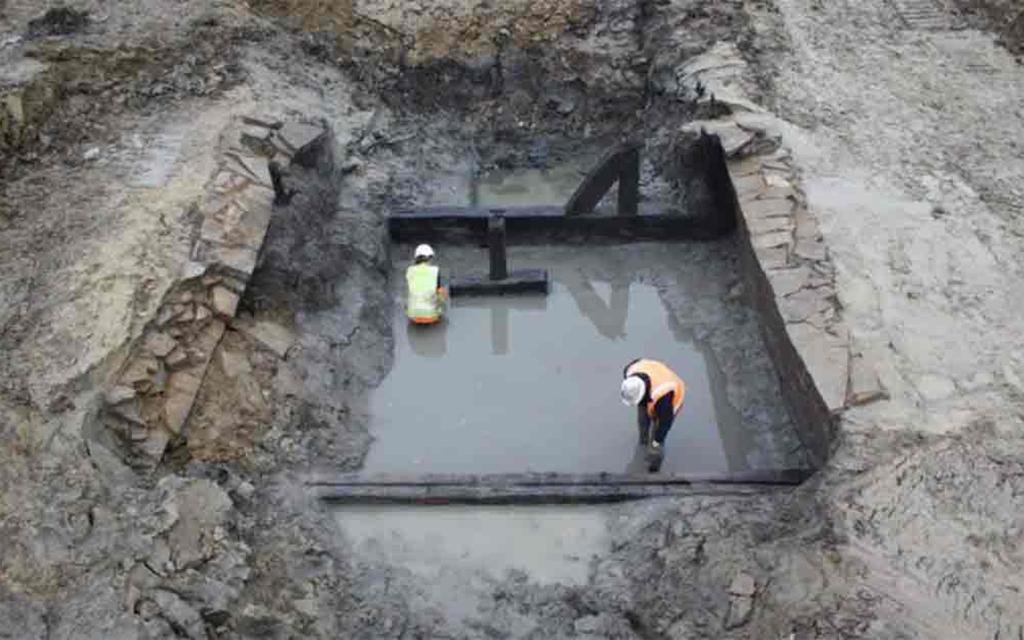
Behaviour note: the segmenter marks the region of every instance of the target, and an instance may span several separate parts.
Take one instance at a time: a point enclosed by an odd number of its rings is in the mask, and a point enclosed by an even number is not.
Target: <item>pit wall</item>
[[[788,150],[776,142],[771,150],[765,150],[764,141],[771,138],[756,118],[741,112],[705,124],[733,143],[727,148],[729,173],[737,196],[739,229],[746,242],[741,242],[742,262],[749,297],[760,316],[763,335],[781,382],[782,390],[802,439],[815,465],[820,467],[829,456],[841,414],[851,406],[869,403],[887,397],[874,366],[856,349],[842,315],[835,289],[835,271],[813,212],[809,210]],[[760,141],[761,152],[749,154],[746,139]]]
[[[740,204],[739,227],[746,240],[741,243],[742,265],[749,296],[759,315],[765,343],[780,379],[782,390],[801,437],[815,466],[821,466],[828,457],[839,414],[847,405],[849,370],[851,360],[848,333],[840,318],[834,295],[832,267],[813,220],[801,201],[792,167],[784,149],[774,153],[731,162],[729,168]]]
[[[199,216],[198,235],[180,281],[166,295],[154,319],[146,325],[106,390],[103,411],[104,424],[125,446],[127,461],[138,468],[152,468],[161,461],[166,450],[180,440],[214,352],[233,318],[239,301],[255,269],[273,211],[274,195],[267,168],[271,159],[286,167],[294,161],[331,151],[324,139],[334,140],[323,125],[297,122],[285,123],[266,118],[236,118],[222,134],[218,143],[220,163],[196,206]]]
[[[874,366],[855,348],[836,295],[835,272],[814,214],[799,186],[798,171],[780,138],[769,132],[770,115],[745,97],[743,77],[747,67],[738,50],[728,45],[719,45],[688,61],[682,70],[680,84],[705,88],[701,98],[721,106],[719,117],[688,123],[681,128],[684,139],[704,132],[718,136],[726,155],[728,170],[736,194],[738,227],[745,241],[740,243],[747,294],[760,316],[763,335],[781,383],[781,387],[798,431],[816,467],[825,463],[836,440],[838,419],[847,408],[887,397]]]

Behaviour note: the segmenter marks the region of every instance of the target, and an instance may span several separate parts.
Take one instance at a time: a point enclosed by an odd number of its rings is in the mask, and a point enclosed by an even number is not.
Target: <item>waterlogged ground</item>
[[[743,312],[732,314],[726,301],[731,244],[693,245],[646,244],[594,248],[511,248],[512,266],[548,268],[552,280],[550,294],[456,298],[445,322],[429,327],[410,325],[403,314],[402,263],[393,273],[395,350],[392,370],[371,396],[371,434],[375,439],[363,469],[368,472],[416,473],[559,472],[622,472],[642,469],[634,411],[621,405],[617,392],[624,365],[639,356],[661,358],[682,376],[687,385],[686,402],[666,443],[665,472],[723,471],[800,466],[802,460],[785,410],[772,404],[781,400],[755,325],[746,325]],[[711,336],[730,329],[743,336],[751,362],[762,361],[757,373],[733,368],[731,381],[723,370]],[[486,251],[438,246],[440,263],[454,278],[486,269]],[[759,397],[731,398],[730,384],[763,389]],[[720,263],[718,268],[701,268],[696,278],[697,260]],[[755,386],[744,378],[751,375],[763,376]]]

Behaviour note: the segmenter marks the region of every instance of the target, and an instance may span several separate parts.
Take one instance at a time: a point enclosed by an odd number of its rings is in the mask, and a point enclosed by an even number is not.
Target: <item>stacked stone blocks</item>
[[[149,469],[160,462],[168,448],[187,436],[187,422],[211,358],[235,312],[256,265],[272,215],[274,197],[267,169],[268,161],[275,160],[285,167],[304,147],[328,133],[323,125],[297,122],[284,123],[270,119],[245,117],[234,120],[221,136],[218,145],[220,163],[198,205],[201,221],[198,235],[181,279],[166,295],[154,318],[147,324],[106,392],[104,406],[107,426],[125,443],[130,463]]]

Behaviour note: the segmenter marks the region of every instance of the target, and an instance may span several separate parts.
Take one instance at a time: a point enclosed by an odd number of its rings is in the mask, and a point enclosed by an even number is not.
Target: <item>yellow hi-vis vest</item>
[[[650,380],[650,400],[647,407],[648,416],[655,419],[655,404],[668,393],[673,392],[673,413],[677,414],[683,405],[685,393],[685,384],[678,375],[662,362],[650,359],[640,359],[629,367],[626,372],[626,376],[642,373],[647,375]]]
[[[441,315],[441,306],[437,291],[439,280],[439,267],[426,263],[410,265],[406,271],[406,277],[408,289],[406,310],[409,318],[415,322],[435,322],[439,320]]]

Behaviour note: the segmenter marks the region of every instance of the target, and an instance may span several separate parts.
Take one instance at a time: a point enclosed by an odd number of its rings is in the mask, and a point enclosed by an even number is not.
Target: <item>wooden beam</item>
[[[599,240],[618,241],[708,239],[726,234],[707,230],[707,220],[656,212],[642,211],[635,215],[609,216],[565,216],[559,207],[523,207],[502,209],[508,242],[521,241],[555,241],[584,244]],[[494,211],[486,208],[452,207],[427,207],[422,209],[399,211],[388,216],[389,235],[395,242],[443,242],[447,244],[482,244],[486,242],[488,221]]]
[[[453,474],[364,476],[356,474],[332,474],[313,476],[306,483],[320,499],[335,503],[360,504],[532,504],[555,503],[602,503],[665,496],[748,494],[780,487],[794,487],[808,478],[811,472],[807,470],[777,470],[710,473],[666,474],[536,474],[457,475]]]
[[[489,280],[494,281],[500,281],[508,278],[506,247],[506,231],[504,218],[496,214],[488,219],[487,235],[489,258]]]
[[[639,147],[634,147],[625,151],[620,157],[620,170],[618,179],[617,210],[618,215],[623,216],[637,215],[639,208],[640,155]]]
[[[541,269],[523,269],[507,273],[505,279],[495,280],[488,276],[470,276],[453,279],[449,287],[454,301],[463,296],[498,295],[524,293],[548,293],[548,272]],[[455,306],[466,306],[454,302]]]
[[[572,216],[591,213],[600,201],[616,182],[619,182],[618,214],[623,215],[635,215],[639,198],[639,145],[628,143],[618,146],[607,153],[587,175],[565,205],[565,215]]]

